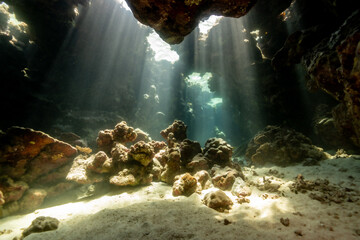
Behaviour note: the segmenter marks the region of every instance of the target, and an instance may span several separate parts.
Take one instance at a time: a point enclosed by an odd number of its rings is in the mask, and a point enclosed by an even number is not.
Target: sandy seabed
[[[271,193],[259,190],[255,185],[251,185],[252,195],[248,197],[250,203],[239,204],[230,192],[225,192],[235,203],[229,212],[218,212],[203,205],[201,199],[209,190],[203,191],[201,195],[193,194],[189,197],[173,197],[171,185],[155,182],[148,186],[141,187],[125,188],[94,199],[68,203],[38,210],[30,214],[8,217],[0,220],[0,232],[6,232],[0,236],[0,240],[8,240],[21,235],[22,230],[28,227],[35,218],[41,216],[49,216],[61,220],[58,230],[40,233],[33,233],[24,239],[29,240],[44,240],[141,239],[204,239],[208,240],[227,239],[286,239],[329,240],[333,239],[342,240],[360,239],[360,200],[354,202],[332,203],[322,203],[309,197],[307,193],[292,193],[289,188],[298,174],[302,174],[306,180],[327,179],[332,184],[345,188],[351,188],[359,200],[360,194],[360,158],[339,158],[322,161],[319,166],[305,166],[299,165],[288,167],[243,168],[247,181],[257,182],[262,180],[263,176],[270,177],[269,170],[277,170],[280,177],[273,176],[273,181],[277,181],[281,185],[278,193]],[[289,226],[285,226],[280,222],[280,218],[289,219]]]

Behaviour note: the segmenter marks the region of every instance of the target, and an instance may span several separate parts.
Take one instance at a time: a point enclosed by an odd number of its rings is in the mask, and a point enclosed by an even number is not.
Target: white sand
[[[243,204],[235,203],[229,213],[220,213],[201,204],[202,195],[194,194],[189,197],[173,197],[171,193],[171,187],[163,183],[154,183],[149,186],[134,188],[123,188],[117,192],[91,200],[65,204],[54,207],[38,210],[34,213],[0,219],[0,230],[11,230],[11,233],[0,235],[0,240],[9,239],[21,235],[22,229],[28,227],[33,219],[39,216],[48,216],[57,218],[61,222],[57,230],[41,233],[34,233],[25,238],[36,240],[115,239],[230,239],[308,239],[327,240],[334,239],[341,240],[360,239],[356,231],[360,231],[360,200],[354,203],[324,204],[310,198],[305,194],[293,194],[288,187],[299,172],[308,180],[313,180],[317,178],[328,179],[331,183],[354,189],[360,194],[360,159],[332,159],[321,162],[321,166],[295,166],[283,168],[275,167],[270,168],[284,174],[282,179],[274,179],[282,184],[280,190],[285,195],[277,199],[264,199],[260,196],[266,193],[271,196],[280,194],[263,192],[252,186],[252,193],[249,204]],[[255,182],[261,181],[263,176],[268,175],[269,167],[252,169],[247,168],[243,171],[248,179]],[[280,218],[289,218],[291,224],[287,227],[280,223]],[[294,231],[301,231],[303,236],[296,235]],[[224,219],[230,220],[230,224],[224,225]],[[253,169],[257,172],[258,176],[253,176]],[[225,192],[235,200],[230,192]],[[302,215],[293,215],[299,211]]]

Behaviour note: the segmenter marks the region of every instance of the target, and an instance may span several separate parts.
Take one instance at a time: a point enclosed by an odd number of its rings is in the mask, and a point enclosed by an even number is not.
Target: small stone
[[[284,226],[288,227],[290,223],[290,220],[287,218],[283,219],[285,218],[281,218],[280,221]]]
[[[298,236],[303,236],[303,234],[301,230],[297,230],[293,232]]]
[[[49,231],[57,229],[59,224],[59,220],[55,218],[41,216],[32,221],[32,223],[28,228],[23,231],[22,236],[25,237],[33,233],[37,233],[42,232]]]
[[[227,220],[229,219],[224,219],[224,225],[226,225],[231,224],[231,221]]]

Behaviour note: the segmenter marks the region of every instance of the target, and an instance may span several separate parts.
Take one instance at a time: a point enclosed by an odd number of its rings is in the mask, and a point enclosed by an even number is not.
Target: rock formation
[[[228,17],[240,17],[244,15],[249,11],[256,1],[214,0],[209,1],[197,0],[173,1],[168,0],[164,1],[160,1],[148,0],[144,1],[136,0],[126,0],[134,15],[140,22],[151,27],[161,36],[163,40],[171,44],[180,43],[198,24],[201,20],[212,15],[220,15]]]
[[[0,136],[0,161],[1,165],[0,174],[0,190],[3,196],[1,199],[3,209],[0,214],[0,216],[8,215],[18,211],[27,211],[36,209],[41,205],[47,195],[47,189],[51,186],[55,186],[64,182],[69,166],[77,152],[77,149],[68,144],[55,139],[44,133],[27,128],[16,127],[12,127]],[[59,192],[62,188],[58,188]],[[36,185],[36,188],[31,187]]]
[[[216,210],[220,212],[222,212],[226,210],[229,210],[233,204],[232,200],[222,191],[221,190],[217,190],[208,193],[205,195],[203,201],[205,205]]]
[[[276,165],[285,166],[301,162],[307,159],[314,162],[328,158],[321,148],[312,145],[311,140],[302,134],[294,130],[281,128],[274,126],[267,126],[264,130],[258,133],[250,142],[246,151],[246,159],[257,165],[263,165],[267,163],[276,164]]]

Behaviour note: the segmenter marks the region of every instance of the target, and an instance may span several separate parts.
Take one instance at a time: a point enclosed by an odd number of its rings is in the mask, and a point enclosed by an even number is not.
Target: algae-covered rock
[[[197,172],[201,170],[208,170],[209,168],[208,163],[208,159],[204,157],[200,152],[199,154],[198,154],[192,158],[192,159],[188,164],[187,162],[186,168],[191,171],[193,172]]]
[[[30,226],[23,231],[22,236],[23,237],[25,237],[33,233],[45,232],[46,231],[56,230],[58,227],[60,222],[59,220],[55,218],[49,217],[40,216],[33,220]]]
[[[171,184],[173,184],[175,175],[179,175],[181,167],[181,159],[180,152],[178,148],[169,148],[167,154],[166,159],[165,170],[162,172],[161,177],[161,181]]]
[[[57,140],[42,132],[27,128],[17,127],[12,127],[7,130],[6,134],[1,137],[0,142],[0,160],[1,166],[0,171],[0,175],[6,175],[14,179],[18,179],[22,177],[24,181],[28,183],[33,181],[40,176],[49,172],[63,165],[72,160],[73,156],[77,153],[77,149],[68,144]]]
[[[218,191],[213,191],[208,193],[204,196],[203,203],[207,206],[216,210],[220,212],[222,212],[226,210],[229,210],[233,204],[232,200],[222,191],[220,190],[216,190]]]
[[[211,170],[212,181],[215,187],[217,187],[222,190],[230,190],[232,187],[237,177],[240,177],[241,175],[238,171],[227,166],[223,168],[215,164]]]
[[[129,186],[144,185],[149,184],[152,182],[152,178],[151,169],[149,169],[145,167],[140,164],[127,164],[127,166],[126,166],[115,175],[110,177],[109,182],[112,184],[119,186]]]
[[[185,164],[191,161],[195,155],[203,153],[199,142],[188,140],[190,139],[184,139],[180,144],[180,149],[181,159],[184,164]]]
[[[207,189],[211,187],[212,187],[212,180],[210,175],[207,171],[203,170],[199,171],[193,176],[197,179],[198,185],[197,190],[200,191]]]
[[[323,160],[327,158],[326,154],[324,153],[322,149],[312,145],[311,140],[302,134],[291,129],[287,129],[275,126],[267,126],[264,130],[258,133],[250,142],[246,151],[246,159],[257,165],[263,165],[267,163],[277,164],[275,165],[285,166],[301,162],[310,158],[316,161]]]
[[[113,134],[113,130],[105,129],[107,130],[103,130],[99,131],[98,136],[96,140],[97,144],[99,148],[99,150],[109,153],[111,149],[112,148],[114,139]]]
[[[125,143],[134,141],[137,137],[137,134],[133,127],[128,126],[126,122],[124,120],[116,125],[113,131],[113,137],[114,141],[121,143]]]
[[[178,196],[180,195],[189,196],[195,192],[197,187],[197,182],[196,178],[192,176],[188,173],[185,173],[185,174],[178,176],[175,179],[175,181],[173,185],[172,192],[173,196]]]
[[[232,147],[224,140],[220,138],[209,138],[206,143],[203,151],[204,155],[209,161],[209,166],[211,167],[215,164],[217,164],[221,166],[225,166],[229,164],[231,160],[232,152]]]
[[[129,160],[133,160],[139,162],[144,166],[146,167],[147,166],[151,163],[154,156],[155,155],[153,147],[149,144],[144,142],[145,141],[141,141],[132,146],[128,155],[129,156]]]
[[[96,153],[93,158],[91,162],[90,160],[89,163],[87,166],[87,168],[94,172],[99,173],[105,173],[110,171],[110,169],[106,166],[103,165],[109,160],[109,159],[105,152],[101,151],[100,151]]]
[[[179,142],[180,142],[187,138],[187,134],[186,133],[187,127],[183,121],[179,120],[175,120],[169,127],[164,130],[163,129],[160,133],[162,137],[168,141],[168,143],[172,141]],[[172,139],[173,137],[174,139],[174,140]]]
[[[100,174],[92,172],[87,166],[92,164],[90,163],[94,161],[95,155],[93,155],[88,158],[86,156],[80,155],[79,156],[75,158],[71,168],[69,172],[66,177],[66,180],[72,181],[76,182],[80,184],[89,184],[97,182],[100,182],[104,180],[104,176]]]

